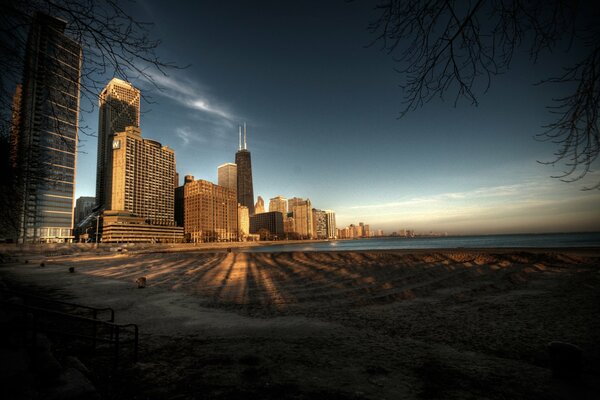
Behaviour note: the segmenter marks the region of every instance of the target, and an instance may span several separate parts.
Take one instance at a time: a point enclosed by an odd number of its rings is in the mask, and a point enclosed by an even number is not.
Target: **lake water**
[[[481,248],[510,248],[514,247],[525,248],[555,248],[600,247],[600,232],[595,233],[573,233],[539,234],[493,235],[419,238],[376,238],[352,240],[336,240],[313,243],[295,243],[247,248],[240,249],[237,251],[256,252],[279,252],[302,251],[339,251],[372,250],[415,249],[428,249]]]

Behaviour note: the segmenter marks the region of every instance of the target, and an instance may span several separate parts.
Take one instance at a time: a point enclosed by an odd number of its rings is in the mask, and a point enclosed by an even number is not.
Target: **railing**
[[[21,318],[17,319],[24,330],[31,331],[32,344],[35,344],[37,333],[42,333],[78,339],[91,343],[92,352],[95,353],[99,344],[107,344],[112,347],[113,369],[117,370],[124,346],[132,344],[132,358],[135,363],[138,359],[139,345],[139,330],[137,324],[114,324],[114,312],[111,308],[111,322],[96,319],[98,312],[108,310],[108,308],[96,308],[78,305],[82,308],[92,310],[94,317],[90,318],[30,305],[19,304],[14,302],[4,300],[0,302],[3,308],[16,311]],[[69,305],[75,304],[56,301],[35,296],[41,299],[60,304],[65,303]],[[67,326],[62,328],[60,322],[66,322]]]
[[[108,307],[100,308],[87,306],[75,303],[68,302],[51,299],[44,297],[39,296],[24,292],[14,290],[10,289],[3,289],[2,292],[7,293],[22,298],[27,304],[31,303],[26,299],[32,299],[34,304],[36,302],[40,303],[53,304],[63,306],[70,307],[74,309],[79,309],[91,311],[92,317],[94,319],[99,319],[98,317],[100,313],[107,311],[110,313],[110,317],[106,322],[114,322],[114,309]]]

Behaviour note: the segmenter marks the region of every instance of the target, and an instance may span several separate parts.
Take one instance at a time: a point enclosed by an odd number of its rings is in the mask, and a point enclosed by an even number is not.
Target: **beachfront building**
[[[236,192],[237,192],[237,165],[234,163],[226,163],[218,166],[218,185],[225,187]]]
[[[313,208],[312,212],[313,214],[313,238],[318,239],[327,239],[327,215],[325,211]]]
[[[288,200],[288,210],[291,211],[294,219],[294,231],[300,239],[311,239],[313,236],[313,214],[310,199],[303,199],[294,197],[294,198]]]
[[[281,196],[277,196],[275,197],[270,199],[269,204],[269,212],[275,212],[273,211],[281,212],[285,219],[285,217],[288,211],[287,210],[287,199]]]
[[[233,241],[238,239],[238,205],[235,191],[204,180],[195,180],[186,181],[184,188],[184,210],[185,217],[184,228],[186,240],[193,243],[223,241]]]
[[[25,50],[25,65],[22,86],[17,88],[13,100],[10,160],[18,178],[18,193],[14,211],[16,230],[12,233],[20,243],[49,242],[71,242],[72,237],[75,176],[78,133],[80,89],[80,75],[82,59],[82,46],[66,35],[67,22],[42,13],[36,13],[32,19]]]
[[[246,239],[250,233],[250,227],[248,207],[238,204],[238,230],[239,240],[242,241],[246,240]]]
[[[140,127],[140,91],[130,83],[114,77],[99,94],[99,115],[96,182],[96,205],[104,209],[111,209],[111,205],[105,203],[110,202],[113,189],[112,179],[113,175],[112,169],[115,139],[115,134],[119,132],[125,132],[127,127]],[[174,173],[168,177],[173,180]]]
[[[251,159],[251,153],[247,150],[246,133],[246,126],[244,123],[243,142],[242,146],[242,132],[240,126],[240,132],[239,149],[235,156],[235,163],[237,166],[237,201],[238,203],[247,207],[250,215],[255,214],[254,205],[254,198],[252,174]]]
[[[261,240],[275,240],[280,239],[284,236],[283,221],[283,215],[279,212],[266,212],[262,213],[258,213],[250,217],[250,234],[259,234]]]
[[[335,213],[331,210],[325,210],[326,216],[326,235],[328,239],[336,239],[337,232],[336,223]]]

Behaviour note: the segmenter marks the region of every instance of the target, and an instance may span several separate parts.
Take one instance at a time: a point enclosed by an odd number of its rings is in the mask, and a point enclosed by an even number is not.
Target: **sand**
[[[147,249],[140,252],[93,254],[86,253],[49,257],[29,256],[30,263],[9,263],[0,266],[0,277],[23,287],[53,289],[54,295],[94,306],[113,306],[119,323],[138,323],[143,344],[139,363],[124,367],[118,378],[123,382],[104,393],[111,398],[200,398],[387,399],[410,398],[593,398],[600,390],[600,260],[599,250],[519,250],[513,249],[358,252],[239,253],[195,251],[153,252]],[[571,382],[553,378],[545,346],[555,339],[579,345],[584,351],[584,373],[579,381]],[[149,287],[138,290],[134,282],[137,277],[146,276]],[[66,272],[71,265],[77,269],[73,275]]]

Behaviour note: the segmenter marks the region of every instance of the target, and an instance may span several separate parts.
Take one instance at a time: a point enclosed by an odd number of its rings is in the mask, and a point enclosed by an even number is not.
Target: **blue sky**
[[[537,163],[552,158],[554,146],[533,140],[550,117],[545,107],[561,93],[546,85],[533,86],[538,80],[558,72],[567,55],[556,54],[531,66],[526,55],[518,53],[510,72],[495,78],[488,93],[479,97],[479,106],[436,100],[398,120],[403,95],[393,59],[374,47],[366,47],[372,38],[365,27],[375,16],[371,2],[229,2],[173,3],[146,1],[137,3],[136,15],[139,19],[154,22],[153,36],[162,40],[159,56],[189,68],[155,75],[162,92],[133,76],[130,81],[153,100],[142,104],[142,134],[175,149],[179,176],[189,174],[215,182],[217,165],[234,160],[239,123],[248,122],[248,147],[252,154],[255,197],[261,195],[266,201],[275,195],[309,197],[317,208],[336,210],[338,226],[364,222],[388,232],[404,228],[422,232],[439,231],[460,234],[597,230],[600,225],[600,191],[580,191],[584,183],[566,184],[549,177],[562,169]],[[78,161],[77,196],[95,195],[96,137],[83,137]],[[96,130],[97,112],[83,115],[84,123]],[[599,179],[597,174],[592,174],[589,182]]]

